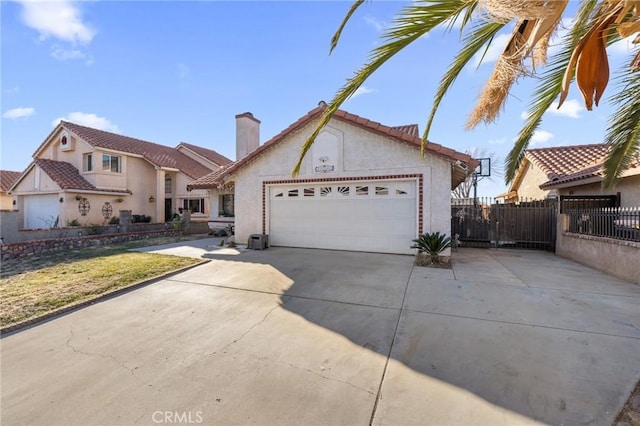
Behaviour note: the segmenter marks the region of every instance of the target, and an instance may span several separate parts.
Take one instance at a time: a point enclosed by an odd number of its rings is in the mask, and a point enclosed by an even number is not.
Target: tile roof
[[[21,176],[21,172],[14,171],[0,170],[0,192],[5,193],[11,188],[17,179]]]
[[[224,166],[233,162],[228,158],[213,150],[202,147],[184,142],[181,142],[176,149],[178,149],[181,145],[220,166]]]
[[[43,170],[61,189],[66,190],[95,191],[131,193],[131,191],[125,190],[114,190],[110,189],[106,190],[96,188],[93,184],[85,179],[72,164],[64,161],[47,160],[43,158],[37,158],[32,162]]]
[[[73,165],[67,162],[44,159],[35,159],[34,164],[41,168],[46,174],[64,190],[86,190],[91,191],[114,192],[131,193],[127,190],[101,190],[96,187],[85,179]]]
[[[398,130],[407,133],[416,137],[420,137],[418,124],[408,124],[410,125],[394,126],[390,128]]]
[[[95,148],[99,148],[139,155],[155,166],[160,167],[174,168],[179,170],[194,179],[201,177],[211,172],[212,170],[181,152],[174,148],[146,141],[109,132],[88,127],[65,121],[61,121],[60,125],[75,134]],[[36,150],[36,154],[44,144]]]
[[[231,164],[223,172],[215,172],[197,180],[188,186],[188,189],[204,189],[214,187],[221,183],[224,179],[250,163],[267,151],[281,142],[288,136],[322,115],[327,104],[321,104],[300,118],[274,137],[260,146],[245,157]],[[413,134],[413,126],[417,134],[417,125],[413,125],[390,127],[347,112],[343,110],[337,110],[331,119],[342,121],[380,135],[389,137],[395,141],[419,149],[421,145],[421,138]],[[472,159],[469,155],[462,153],[432,142],[428,142],[425,147],[425,153],[435,155],[451,161],[461,161],[475,168],[478,164],[477,160]]]
[[[527,150],[525,155],[530,161],[541,169],[547,175],[548,181],[556,180],[564,176],[578,172],[586,168],[601,163],[607,155],[608,147],[604,144],[590,144],[588,145],[579,145],[544,148]]]
[[[595,178],[599,181],[604,178],[604,161],[597,164],[586,167],[576,172],[546,182],[540,185],[541,189],[551,188],[558,185],[589,179]],[[633,160],[627,170],[632,170],[636,173],[631,174],[640,174],[640,160]]]

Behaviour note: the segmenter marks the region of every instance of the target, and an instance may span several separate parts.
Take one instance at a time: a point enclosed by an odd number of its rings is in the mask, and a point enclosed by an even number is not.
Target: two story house
[[[232,161],[215,151],[183,142],[174,148],[88,127],[65,121],[61,121],[39,146],[33,155],[34,160],[9,189],[15,200],[15,208],[22,212],[22,227],[27,229],[65,226],[70,223],[78,223],[82,225],[99,225],[115,220],[121,210],[130,210],[132,214],[146,221],[161,222],[170,220],[174,214],[186,209],[191,210],[193,220],[207,221],[210,217],[208,192],[204,190],[196,191],[187,191],[188,184],[228,164]]]

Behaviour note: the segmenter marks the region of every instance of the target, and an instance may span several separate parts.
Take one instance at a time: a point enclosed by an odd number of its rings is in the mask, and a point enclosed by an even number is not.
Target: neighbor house
[[[604,144],[581,145],[553,147],[527,150],[507,193],[495,197],[502,198],[507,202],[513,202],[524,199],[537,200],[550,198],[576,201],[585,200],[605,200],[609,205],[636,206],[640,205],[640,160],[636,157],[632,162],[630,167],[625,170],[614,188],[606,189],[602,187],[603,176],[603,164],[608,152],[608,147]]]
[[[204,190],[187,191],[187,185],[197,179],[219,169],[232,161],[217,152],[183,142],[174,148],[68,122],[62,120],[39,146],[33,155],[34,160],[19,177],[10,189],[17,202],[15,207],[23,213],[22,228],[45,228],[75,223],[83,225],[100,225],[116,219],[120,210],[130,210],[135,217],[152,222],[164,222],[183,209],[191,209],[193,220],[209,220],[208,192]]]
[[[9,190],[20,176],[21,172],[14,171],[0,170],[0,210],[6,211],[10,211],[14,209],[13,200],[13,196],[9,194]]]
[[[259,143],[259,121],[249,113],[236,115],[238,156],[239,160],[188,185],[189,190],[208,190],[220,213],[226,213],[225,200],[232,199],[235,218],[236,241],[243,243],[256,236],[267,235],[269,245],[409,254],[414,252],[410,247],[413,239],[425,232],[450,233],[450,191],[463,181],[468,167],[476,167],[478,163],[467,155],[434,143],[428,143],[421,157],[417,125],[389,127],[339,109],[318,136],[304,159],[298,177],[291,176],[304,141],[314,129],[327,106],[323,102],[263,145]]]

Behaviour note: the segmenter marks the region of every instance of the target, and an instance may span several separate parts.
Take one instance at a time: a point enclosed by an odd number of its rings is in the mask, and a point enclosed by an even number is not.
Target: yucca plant
[[[402,9],[382,36],[382,42],[371,51],[369,59],[345,84],[328,104],[319,122],[304,144],[293,174],[298,174],[304,156],[320,132],[340,106],[354,94],[362,84],[388,60],[434,29],[444,27],[449,31],[459,23],[462,45],[442,77],[434,98],[422,139],[424,148],[437,111],[447,92],[465,67],[477,55],[484,56],[500,31],[510,23],[516,23],[512,35],[468,118],[466,128],[470,129],[481,123],[495,122],[517,78],[537,76],[539,84],[527,112],[527,118],[506,160],[505,181],[512,182],[531,139],[546,112],[557,99],[559,107],[566,99],[571,84],[575,79],[588,111],[597,106],[609,80],[609,67],[606,48],[621,38],[631,37],[640,31],[640,2],[631,0],[580,0],[579,7],[566,36],[560,42],[562,50],[547,61],[548,47],[556,28],[560,25],[569,0],[414,0]],[[611,99],[614,109],[604,140],[610,148],[604,166],[605,186],[612,187],[640,150],[640,114],[637,107],[640,101],[640,34],[631,41],[637,47],[631,50],[628,64],[621,68],[617,86]],[[344,27],[365,0],[356,0],[350,8],[331,41],[331,51],[336,48]]]
[[[445,250],[451,246],[451,238],[446,236],[446,234],[441,234],[438,232],[433,233],[424,233],[418,238],[412,240],[414,244],[410,248],[418,249],[418,253],[427,253],[431,258],[432,263],[439,263],[439,255]]]

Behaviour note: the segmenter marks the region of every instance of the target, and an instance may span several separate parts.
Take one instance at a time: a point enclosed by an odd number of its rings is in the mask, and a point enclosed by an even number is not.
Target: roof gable
[[[563,176],[578,172],[586,167],[594,165],[603,161],[608,152],[608,147],[604,144],[591,144],[585,145],[565,146],[535,149],[528,150],[525,154],[531,162],[540,168],[547,176],[549,180],[556,179]]]
[[[64,128],[95,148],[126,153],[140,156],[156,167],[163,167],[177,169],[191,178],[196,179],[213,171],[211,169],[174,148],[114,133],[96,129],[65,121],[61,121],[34,153],[34,158],[50,142],[51,138],[59,128]]]
[[[227,177],[248,165],[267,151],[280,144],[290,135],[321,116],[327,105],[320,105],[307,113],[278,134],[260,146],[245,157],[231,164],[224,171],[214,172],[188,185],[189,189],[212,188],[219,184]],[[410,147],[420,149],[421,145],[421,139],[418,135],[418,125],[410,125],[390,127],[347,112],[343,110],[337,110],[331,120],[338,120],[380,135],[389,137],[392,141],[410,146]],[[476,167],[479,163],[468,155],[429,141],[425,147],[425,153],[435,155],[452,162],[460,161],[466,163],[471,167]]]

